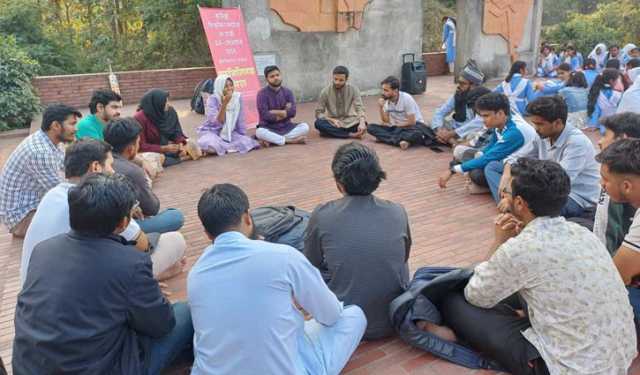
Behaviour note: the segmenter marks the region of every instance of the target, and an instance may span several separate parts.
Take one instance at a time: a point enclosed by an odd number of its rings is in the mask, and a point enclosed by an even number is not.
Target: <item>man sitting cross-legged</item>
[[[305,123],[301,123],[297,124],[291,121],[296,115],[296,103],[295,98],[291,90],[282,86],[282,82],[280,69],[276,66],[267,66],[264,70],[264,75],[267,82],[267,86],[261,89],[257,95],[257,106],[259,117],[259,123],[256,132],[256,138],[258,138],[262,147],[267,147],[271,144],[282,146],[288,143],[292,144],[299,143],[306,143],[306,136],[309,131],[309,126]]]
[[[14,237],[20,238],[24,237],[40,200],[47,191],[62,182],[61,173],[63,164],[64,152],[58,147],[62,143],[73,142],[75,135],[77,120],[82,114],[73,108],[60,104],[55,104],[50,106],[43,112],[41,128],[21,142],[8,158],[0,175],[0,221],[4,223]]]
[[[485,188],[488,186],[484,168],[492,161],[501,161],[523,146],[526,142],[523,132],[513,119],[511,115],[510,103],[508,97],[503,94],[495,93],[489,93],[478,98],[475,104],[476,112],[482,117],[485,127],[493,130],[487,145],[470,159],[458,164],[453,165],[439,177],[438,183],[441,188],[446,188],[448,180],[456,173],[468,173],[471,181],[474,185]]]
[[[595,149],[590,139],[581,131],[566,123],[568,115],[568,108],[563,98],[559,96],[539,97],[528,104],[527,111],[530,115],[529,119],[540,137],[507,159],[505,163],[492,163],[486,167],[485,171],[493,196],[502,200],[499,204],[499,209],[504,212],[509,206],[510,195],[500,197],[501,192],[509,181],[511,165],[520,157],[531,157],[543,160],[552,160],[560,164],[568,175],[571,182],[571,190],[569,198],[561,213],[565,217],[581,217],[586,210],[595,206],[600,193],[598,164],[595,160]]]
[[[80,182],[82,178],[92,173],[113,174],[112,166],[113,160],[110,144],[92,139],[83,139],[74,143],[67,148],[64,161],[66,181],[61,183],[46,193],[40,203],[25,237],[23,244],[20,273],[21,285],[25,282],[30,261],[34,248],[43,241],[61,234],[66,233],[70,230],[68,195],[69,190]],[[135,220],[131,220],[126,229],[120,234],[125,240],[134,242],[137,249],[143,252],[151,251],[151,258],[153,262],[153,274],[157,279],[162,280],[170,277],[181,271],[183,264],[181,260],[186,249],[186,244],[181,234],[177,232],[169,232],[159,236],[154,235],[151,241],[143,231]]]
[[[337,151],[332,162],[332,169],[336,185],[343,198],[326,203],[316,208],[312,214],[306,230],[304,252],[312,264],[319,268],[327,284],[340,300],[348,304],[358,305],[364,310],[368,323],[364,338],[368,340],[382,338],[393,334],[393,328],[389,319],[389,303],[404,291],[409,282],[408,261],[411,245],[411,237],[407,213],[401,205],[378,198],[372,194],[386,174],[380,167],[378,158],[373,150],[359,143],[350,143],[341,146]]]
[[[366,129],[364,109],[361,97],[358,88],[348,83],[349,72],[347,68],[343,66],[336,66],[333,71],[333,83],[322,90],[318,102],[318,107],[316,110],[316,117],[315,126],[321,135],[338,138],[363,138]]]
[[[482,87],[484,80],[484,74],[473,64],[467,64],[461,72],[455,94],[450,97],[445,103],[436,110],[432,119],[431,127],[436,133],[438,141],[445,144],[450,144],[459,139],[464,138],[471,132],[479,131],[483,126],[482,118],[476,115],[474,109],[474,103],[470,103],[470,101],[476,102],[477,96],[472,95],[472,92],[478,92],[477,89]],[[452,114],[450,120],[446,117]]]
[[[179,210],[170,208],[160,212],[160,202],[158,198],[153,192],[143,169],[133,162],[139,151],[142,128],[134,118],[122,118],[110,122],[105,130],[105,139],[114,149],[114,159],[113,168],[116,172],[126,176],[133,184],[139,204],[139,210],[134,215],[143,231],[149,233],[162,233],[176,231],[180,229],[185,221],[183,215]]]
[[[593,231],[606,246],[609,252],[614,255],[623,244],[624,239],[629,230],[636,212],[636,207],[627,202],[619,202],[611,200],[609,195],[606,189],[602,188],[600,196],[596,208],[595,217],[593,225]],[[640,138],[640,114],[630,113],[613,114],[602,121],[605,128],[605,135],[598,141],[598,145],[601,151],[605,150],[612,144],[618,140],[630,138]]]
[[[633,314],[625,288],[608,252],[595,235],[577,224],[566,221],[560,214],[569,196],[571,180],[561,166],[552,161],[521,158],[512,168],[511,180],[503,192],[512,196],[510,214],[504,214],[496,219],[495,238],[488,260],[478,265],[463,292],[450,293],[442,303],[440,311],[446,323],[458,337],[496,361],[512,374],[580,374],[625,375],[637,353]]]
[[[70,232],[53,237],[36,245],[32,255],[26,280],[17,302],[15,316],[15,336],[12,361],[14,374],[47,374],[72,373],[95,374],[158,374],[191,345],[193,334],[189,309],[185,303],[177,303],[172,306],[164,296],[152,273],[152,261],[148,254],[137,250],[119,235],[129,226],[131,212],[136,202],[135,194],[123,176],[95,174],[87,177],[78,185],[70,189],[68,197]]]
[[[195,360],[191,374],[262,374],[266,375],[299,374],[338,375],[358,345],[366,326],[366,318],[358,306],[344,307],[326,285],[317,269],[297,250],[289,246],[255,240],[255,228],[249,212],[249,201],[244,192],[236,186],[228,184],[214,185],[202,195],[198,204],[198,213],[206,234],[214,242],[203,253],[189,273],[187,284],[188,300],[192,311],[195,334],[194,346]],[[306,322],[300,308],[309,313],[314,318]]]
[[[382,91],[382,98],[378,100],[380,116],[382,124],[368,124],[367,130],[377,141],[399,147],[404,150],[413,145],[424,144],[424,136],[419,127],[425,127],[424,121],[419,107],[411,95],[405,92],[400,91],[400,82],[395,76],[390,76],[381,81]]]

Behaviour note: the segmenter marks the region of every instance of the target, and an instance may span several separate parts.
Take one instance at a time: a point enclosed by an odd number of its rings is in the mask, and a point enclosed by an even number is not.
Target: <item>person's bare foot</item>
[[[166,270],[158,275],[157,280],[159,281],[163,281],[171,278],[178,275],[179,274],[183,271],[186,264],[186,257],[183,257],[177,262]]]
[[[399,147],[403,150],[407,150],[410,146],[410,143],[406,141],[402,141],[399,143]]]
[[[258,142],[261,148],[268,148],[270,147],[270,143],[266,141],[262,140],[258,140],[260,141]]]
[[[306,140],[307,140],[306,136],[302,136],[294,138],[286,141],[286,143],[291,144],[306,144]]]
[[[428,332],[437,336],[445,340],[452,342],[456,342],[457,338],[454,332],[448,327],[439,325],[426,321],[422,320],[418,320],[416,323],[417,328],[423,331]]]
[[[354,133],[350,134],[350,137],[356,139],[363,139],[366,133],[366,129],[361,129]]]

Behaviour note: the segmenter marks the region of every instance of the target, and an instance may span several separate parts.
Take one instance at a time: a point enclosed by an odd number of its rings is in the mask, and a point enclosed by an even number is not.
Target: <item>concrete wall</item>
[[[201,80],[215,77],[215,69],[211,67],[153,70],[116,72],[121,93],[125,104],[132,104],[137,103],[145,92],[152,88],[161,88],[169,91],[172,99],[178,99],[191,98],[195,87]],[[96,74],[85,74],[35,77],[33,83],[43,104],[62,103],[83,109],[87,107],[94,89],[109,88],[108,73],[98,73]]]
[[[507,41],[498,35],[487,35],[482,32],[484,0],[457,0],[458,23],[456,69],[456,73],[465,65],[468,59],[472,58],[477,62],[488,79],[499,78],[504,78],[508,72],[512,64],[509,53]],[[540,37],[542,16],[542,0],[534,0],[533,9],[529,14],[523,34],[523,39],[518,48],[519,55],[518,59],[527,62],[529,71],[532,74],[537,64],[537,56]]]
[[[268,0],[224,0],[222,4],[226,7],[242,7],[251,45],[254,53],[275,53],[283,74],[284,84],[293,90],[299,101],[308,101],[317,98],[321,89],[330,82],[332,68],[337,65],[345,65],[351,70],[351,82],[358,86],[364,93],[376,93],[379,89],[379,82],[390,74],[400,75],[401,53],[415,53],[417,57],[421,56],[422,34],[422,0],[372,0],[365,8],[363,25],[360,31],[352,30],[343,33],[329,32],[299,32],[282,23],[276,15],[269,9]]]

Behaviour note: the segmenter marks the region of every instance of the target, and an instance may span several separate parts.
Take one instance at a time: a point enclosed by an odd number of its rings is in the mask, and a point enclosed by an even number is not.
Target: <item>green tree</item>
[[[424,0],[423,5],[424,16],[423,17],[423,51],[428,52],[440,51],[442,44],[442,18],[445,16],[456,16],[455,0]]]
[[[34,91],[31,81],[38,69],[38,63],[27,54],[27,52],[20,48],[17,43],[15,37],[0,35],[0,109],[0,131],[17,128],[28,127],[32,118],[39,110],[39,100]]]

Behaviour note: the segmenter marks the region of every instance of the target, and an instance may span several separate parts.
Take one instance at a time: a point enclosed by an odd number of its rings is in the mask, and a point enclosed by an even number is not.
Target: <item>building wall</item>
[[[213,67],[201,67],[195,68],[116,72],[118,79],[121,93],[125,104],[137,103],[145,92],[152,88],[160,88],[170,91],[171,98],[178,99],[190,98],[193,94],[194,88],[201,80],[215,77],[215,71]],[[96,89],[109,87],[108,73],[91,74],[48,76],[37,77],[32,81],[43,104],[62,103],[80,108],[87,107],[92,93]]]
[[[332,68],[337,65],[346,65],[351,71],[350,80],[366,94],[378,92],[380,81],[389,75],[400,75],[401,55],[405,53],[413,53],[421,57],[422,37],[422,0],[373,0],[366,5],[361,30],[350,30],[346,32],[300,32],[285,23],[268,7],[269,0],[224,0],[222,4],[226,7],[242,7],[250,42],[254,53],[274,53],[283,74],[284,84],[291,89],[299,100],[308,101],[317,98],[321,89],[330,82]]]
[[[507,41],[499,35],[487,35],[482,32],[484,6],[485,0],[468,1],[464,0],[457,0],[458,25],[457,42],[456,71],[460,70],[466,63],[468,59],[474,59],[478,64],[488,79],[503,78],[508,72],[512,64]],[[540,38],[543,0],[534,0],[533,9],[529,14],[525,25],[522,39],[517,50],[519,54],[518,59],[527,62],[529,71],[532,74],[537,65],[538,46]]]

